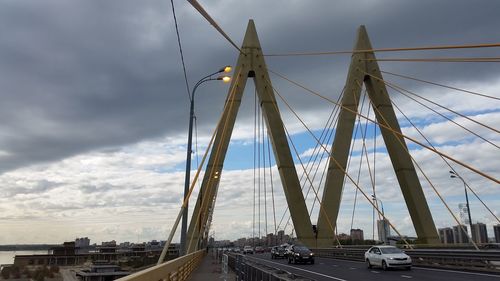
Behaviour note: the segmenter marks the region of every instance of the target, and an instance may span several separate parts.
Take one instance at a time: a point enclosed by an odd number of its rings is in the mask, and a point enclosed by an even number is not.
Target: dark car
[[[296,263],[294,264],[301,262],[305,263],[310,262],[308,263],[314,264],[314,253],[310,251],[307,247],[300,245],[292,245],[288,250],[288,263]]]
[[[264,248],[260,246],[256,246],[258,247],[255,247],[255,253],[264,253]]]
[[[271,250],[271,258],[274,259],[281,258],[285,258],[285,248],[280,246],[273,246]]]

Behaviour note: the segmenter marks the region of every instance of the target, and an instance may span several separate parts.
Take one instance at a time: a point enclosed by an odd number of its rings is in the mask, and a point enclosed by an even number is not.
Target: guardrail
[[[453,269],[464,269],[500,273],[500,251],[494,251],[484,250],[480,251],[470,250],[431,250],[420,249],[416,250],[407,250],[404,252],[411,257],[414,265]]]
[[[245,256],[240,254],[227,254],[228,260],[228,266],[235,272],[236,276],[236,281],[306,281],[314,281],[314,279],[304,277],[279,269],[260,263]]]
[[[132,274],[116,280],[123,281],[150,281],[163,280],[167,281],[174,280],[188,280],[190,275],[197,267],[206,253],[205,250],[201,250],[178,258],[149,268]]]
[[[414,265],[420,266],[442,268],[462,270],[470,270],[500,273],[500,251],[496,250],[483,250],[479,251],[473,250],[455,250],[433,249],[418,249],[410,250],[408,249],[404,252],[411,257]],[[332,248],[328,249],[311,249],[317,257],[333,258],[360,261],[364,261],[364,254],[368,248]]]

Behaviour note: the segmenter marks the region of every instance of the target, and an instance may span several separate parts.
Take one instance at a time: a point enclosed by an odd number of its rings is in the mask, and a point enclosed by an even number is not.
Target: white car
[[[410,270],[412,265],[412,261],[411,258],[398,248],[393,246],[374,246],[369,249],[365,254],[365,260],[369,269],[373,266],[381,266],[385,271],[389,268],[403,267]]]
[[[253,247],[249,246],[244,246],[243,250],[243,254],[254,254],[254,250]]]

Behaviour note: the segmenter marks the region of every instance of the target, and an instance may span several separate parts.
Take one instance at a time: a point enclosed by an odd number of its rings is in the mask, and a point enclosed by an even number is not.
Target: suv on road
[[[273,246],[271,250],[271,259],[283,258],[287,257],[285,255],[285,248],[280,246]]]
[[[307,247],[300,245],[292,245],[287,249],[288,263],[296,263],[294,264],[301,262],[314,264],[314,253],[307,248]]]

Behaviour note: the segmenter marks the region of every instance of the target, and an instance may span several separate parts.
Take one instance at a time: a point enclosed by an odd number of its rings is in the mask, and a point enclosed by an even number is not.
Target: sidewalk
[[[214,280],[221,281],[231,281],[236,280],[236,276],[232,270],[228,268],[228,272],[226,275],[222,270],[222,265],[215,257],[213,252],[209,252],[205,257],[198,268],[194,271],[189,280],[194,281],[216,281]]]

